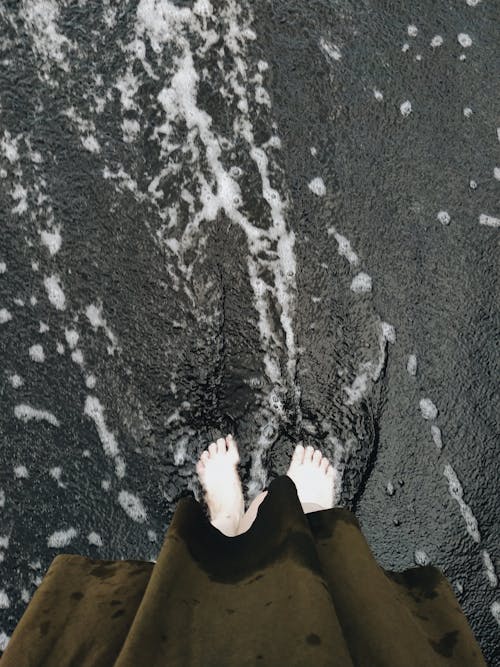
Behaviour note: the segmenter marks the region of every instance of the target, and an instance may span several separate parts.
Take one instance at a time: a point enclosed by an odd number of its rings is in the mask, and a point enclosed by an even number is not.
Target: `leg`
[[[254,499],[246,512],[241,519],[236,530],[235,536],[245,533],[252,525],[257,515],[258,508],[266,496],[268,492],[264,491]],[[313,503],[301,503],[304,514],[312,512],[325,510],[325,508]]]
[[[246,512],[240,520],[235,535],[239,535],[247,531],[253,523],[256,517],[258,508],[264,499],[268,492],[264,491],[257,496],[252,502]]]

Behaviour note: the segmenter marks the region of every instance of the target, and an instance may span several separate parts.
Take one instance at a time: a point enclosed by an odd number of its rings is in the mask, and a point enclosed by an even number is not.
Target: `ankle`
[[[210,523],[222,533],[227,536],[230,537],[236,536],[239,524],[239,520],[232,515],[224,514],[220,514],[211,519]]]
[[[301,503],[301,504],[304,514],[310,513],[318,511],[324,511],[326,508],[318,504],[312,503]]]

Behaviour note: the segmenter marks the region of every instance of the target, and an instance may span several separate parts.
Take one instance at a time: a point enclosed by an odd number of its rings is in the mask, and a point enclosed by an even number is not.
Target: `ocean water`
[[[189,490],[201,501],[202,491],[194,468],[201,453],[215,439],[233,432],[240,450],[240,469],[247,505],[274,477],[285,473],[296,443],[318,447],[336,468],[335,504],[355,511],[379,564],[394,571],[431,562],[447,575],[487,659],[493,660],[500,626],[499,559],[498,237],[500,222],[500,54],[497,3],[481,0],[402,2],[169,1],[11,0],[0,5],[0,644],[2,651],[55,555],[74,552],[97,559],[156,559],[179,495]]]

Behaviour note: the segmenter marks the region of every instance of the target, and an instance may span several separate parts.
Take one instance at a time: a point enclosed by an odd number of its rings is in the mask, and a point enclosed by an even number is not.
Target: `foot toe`
[[[210,456],[215,456],[217,453],[217,444],[214,442],[213,442],[209,445],[208,450],[208,452]]]
[[[312,459],[313,463],[319,467],[320,464],[322,459],[322,454],[320,450],[315,450]]]
[[[299,444],[296,447],[293,454],[292,459],[293,462],[299,464],[297,463],[302,463],[304,455],[304,451],[305,451],[303,446]]]
[[[234,455],[239,455],[237,444],[232,434],[230,434],[225,438],[228,452],[232,453]]]
[[[200,458],[203,463],[205,464],[209,461],[210,457],[210,455],[209,451],[205,450],[204,450]]]
[[[221,438],[217,439],[217,450],[219,454],[222,454],[226,452],[226,443],[225,438]]]
[[[320,468],[326,475],[329,464],[329,460],[327,458],[323,457],[320,464]]]
[[[310,445],[306,447],[304,457],[304,461],[307,461],[311,463],[314,452],[314,448]]]

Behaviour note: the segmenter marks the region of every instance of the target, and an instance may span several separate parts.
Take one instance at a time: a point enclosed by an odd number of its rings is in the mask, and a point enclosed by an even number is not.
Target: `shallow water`
[[[3,233],[0,248],[0,350],[2,365],[0,516],[0,649],[4,647],[54,556],[73,552],[99,559],[156,559],[180,493],[190,490],[201,500],[194,464],[211,440],[232,432],[239,443],[242,480],[248,502],[286,468],[296,442],[320,448],[338,468],[337,503],[355,511],[379,564],[394,571],[431,562],[447,575],[487,659],[492,658],[500,626],[498,488],[498,228],[500,224],[500,130],[499,53],[495,3],[465,0],[452,6],[445,3],[229,2],[147,0],[103,3],[29,0],[3,3],[0,110],[0,201]]]

